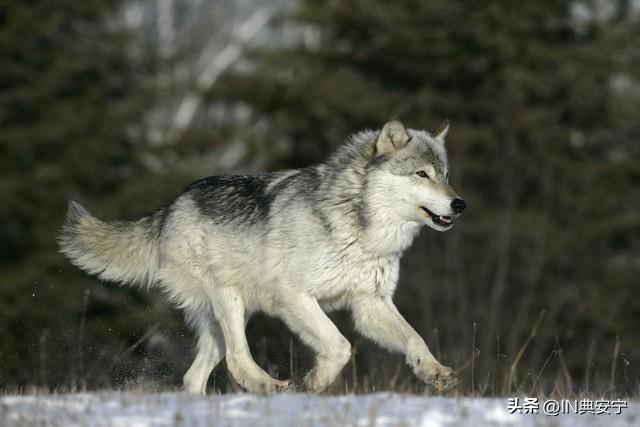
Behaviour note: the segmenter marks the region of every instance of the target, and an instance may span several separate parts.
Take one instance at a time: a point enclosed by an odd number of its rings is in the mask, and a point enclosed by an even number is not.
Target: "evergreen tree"
[[[130,35],[121,25],[118,14],[122,1],[81,1],[63,0],[54,4],[44,1],[15,2],[5,1],[0,8],[0,192],[0,279],[0,335],[2,339],[0,354],[0,384],[69,383],[70,375],[82,366],[82,334],[86,343],[121,340],[117,332],[126,322],[109,324],[116,333],[108,335],[102,327],[102,337],[83,332],[85,304],[83,296],[91,280],[71,266],[57,251],[56,236],[63,222],[67,201],[73,199],[86,203],[95,212],[111,218],[123,213],[109,209],[123,193],[123,182],[140,178],[143,170],[139,160],[144,112],[148,107],[148,98],[141,80],[145,65],[144,57],[132,55]],[[124,291],[103,297],[92,307],[105,315],[94,320],[109,322],[118,304],[136,300]],[[83,350],[89,358],[94,352],[88,345]]]

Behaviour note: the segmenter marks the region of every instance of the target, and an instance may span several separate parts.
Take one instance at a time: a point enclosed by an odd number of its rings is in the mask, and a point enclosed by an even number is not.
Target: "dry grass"
[[[547,313],[543,309],[512,357],[501,353],[500,335],[496,337],[496,352],[478,349],[477,324],[473,323],[473,332],[471,338],[470,352],[461,351],[458,355],[442,354],[439,331],[434,329],[430,343],[438,359],[454,368],[461,382],[456,388],[446,391],[432,389],[419,382],[404,364],[402,357],[389,355],[361,338],[354,338],[352,359],[337,381],[323,395],[366,394],[381,391],[391,391],[405,394],[466,397],[536,396],[560,399],[599,398],[621,398],[640,399],[640,381],[629,371],[630,362],[621,351],[621,338],[616,336],[610,362],[606,366],[598,366],[595,361],[596,342],[592,339],[584,358],[584,371],[581,375],[571,368],[558,337],[552,349],[539,360],[526,357],[535,345]],[[160,325],[154,324],[132,344],[99,360],[85,360],[84,349],[86,315],[90,294],[87,290],[78,332],[78,344],[74,356],[76,362],[67,384],[48,386],[48,352],[52,350],[49,341],[50,332],[44,329],[40,337],[38,384],[20,387],[6,386],[0,389],[0,394],[64,394],[85,391],[109,389],[140,393],[181,390],[177,382],[159,380],[141,372],[106,386],[92,381],[93,377],[112,378],[121,365],[139,363],[138,353],[158,331]],[[312,364],[313,355],[293,337],[289,338],[285,372],[278,372],[276,366],[268,360],[267,339],[263,335],[252,350],[257,361],[275,377],[300,379]],[[209,393],[242,392],[241,387],[233,381],[223,365],[214,371],[209,383]]]

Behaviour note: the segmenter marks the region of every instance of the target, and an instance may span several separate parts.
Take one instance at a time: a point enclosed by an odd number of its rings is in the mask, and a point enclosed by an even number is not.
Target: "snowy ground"
[[[576,414],[553,416],[541,414],[509,414],[507,399],[485,399],[406,396],[388,393],[353,396],[322,397],[304,394],[283,394],[267,397],[242,394],[196,397],[180,393],[149,394],[110,392],[39,396],[0,396],[0,427],[59,426],[135,427],[152,426],[390,426],[586,426],[640,426],[640,402],[632,402],[618,415],[592,415]]]

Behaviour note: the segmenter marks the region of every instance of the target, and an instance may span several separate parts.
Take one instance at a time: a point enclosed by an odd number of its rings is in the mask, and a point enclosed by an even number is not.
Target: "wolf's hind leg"
[[[198,337],[197,349],[197,353],[194,361],[184,377],[183,380],[185,390],[192,393],[205,395],[207,382],[210,375],[217,364],[224,358],[225,350],[224,338],[220,327],[217,323],[210,308],[200,310],[193,309],[187,312],[187,321],[194,326]]]
[[[286,389],[291,385],[286,381],[280,381],[273,378],[256,364],[250,353],[245,334],[245,308],[240,291],[231,287],[207,288],[216,318],[221,327],[224,337],[227,367],[236,381],[248,391],[259,393],[266,393]]]
[[[316,299],[305,293],[291,289],[283,289],[278,293],[275,306],[276,314],[284,320],[288,327],[316,352],[316,365],[306,376],[304,381],[307,388],[312,391],[320,392],[333,383],[343,368],[351,358],[351,345],[321,308]]]

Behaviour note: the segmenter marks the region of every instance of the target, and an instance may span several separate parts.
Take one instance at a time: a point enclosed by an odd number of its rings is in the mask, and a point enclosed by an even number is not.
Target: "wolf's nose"
[[[451,206],[453,212],[457,214],[461,214],[466,208],[467,204],[466,203],[463,199],[457,198],[452,201]]]

